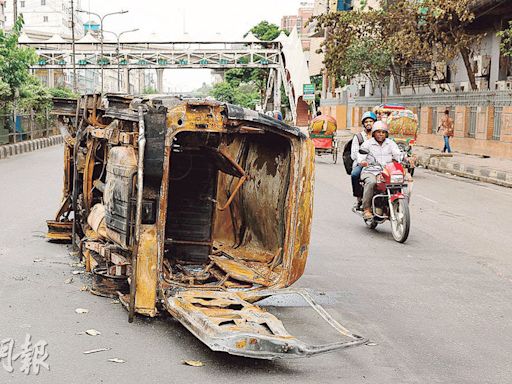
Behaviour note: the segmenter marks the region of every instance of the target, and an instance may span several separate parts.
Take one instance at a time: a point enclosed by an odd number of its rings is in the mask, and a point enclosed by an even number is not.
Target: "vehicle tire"
[[[394,214],[395,220],[391,219],[390,218],[392,233],[394,240],[400,243],[404,243],[407,239],[409,234],[410,228],[410,214],[407,199],[397,199],[392,203],[392,207]]]

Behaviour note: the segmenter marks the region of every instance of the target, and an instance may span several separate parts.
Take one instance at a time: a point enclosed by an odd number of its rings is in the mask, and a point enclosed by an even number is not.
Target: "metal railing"
[[[495,107],[494,110],[494,120],[493,131],[492,140],[496,140],[499,141],[501,136],[502,116],[503,107]]]
[[[0,145],[10,144],[19,142],[51,136],[58,133],[53,126],[49,113],[47,110],[44,117],[37,118],[35,113],[29,113],[17,114],[15,119],[12,114],[0,114]]]
[[[432,108],[432,115],[431,124],[432,132],[433,134],[437,134],[439,125],[438,122],[438,112],[436,108]]]
[[[374,97],[356,97],[347,103],[361,107],[374,106],[384,103],[393,103],[404,105],[410,107],[420,107],[424,105],[434,107],[457,106],[469,106],[476,105],[483,106],[487,105],[500,106],[512,106],[512,91],[507,90],[505,91],[478,91],[439,93],[437,94],[419,94],[409,95],[389,96],[382,100],[380,96]],[[328,102],[326,99],[326,106]]]
[[[475,138],[476,133],[477,119],[477,107],[475,106],[471,106],[470,109],[470,121],[469,125],[468,136],[471,138]]]

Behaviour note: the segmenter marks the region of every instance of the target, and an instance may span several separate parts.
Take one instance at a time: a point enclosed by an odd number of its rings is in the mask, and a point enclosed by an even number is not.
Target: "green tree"
[[[251,83],[255,85],[259,96],[259,101],[261,105],[264,101],[268,76],[269,76],[269,70],[261,68],[234,68],[226,71],[224,77],[225,81],[235,87],[239,86],[242,83]],[[263,41],[269,41],[273,40],[279,36],[282,31],[288,34],[288,31],[281,30],[278,26],[267,21],[262,21],[254,26],[247,32],[245,36],[250,32],[254,34],[259,39]],[[252,97],[246,100],[252,100]]]
[[[143,94],[157,94],[158,92],[158,90],[153,87],[149,86],[146,86],[143,91]]]
[[[250,29],[250,33],[251,32],[259,39],[265,41],[269,41],[273,40],[279,36],[282,30],[276,25],[267,21],[261,21],[260,23]],[[283,31],[287,34],[289,32]]]
[[[231,84],[225,81],[218,83],[214,84],[212,91],[212,96],[217,100],[223,102],[230,103],[234,103],[235,98],[235,94],[234,88]]]
[[[252,83],[240,83],[234,84],[224,81],[214,85],[212,91],[212,96],[217,100],[223,102],[239,105],[247,108],[254,109],[259,100],[259,95],[257,87]]]
[[[418,1],[396,0],[392,2],[383,1],[383,6],[381,10],[338,12],[317,16],[317,31],[326,30],[326,39],[320,49],[325,54],[324,65],[329,77],[346,77],[350,74],[352,66],[348,61],[353,60],[361,63],[361,41],[373,41],[377,43],[373,50],[374,54],[383,56],[388,63],[390,73],[395,79],[396,92],[400,93],[401,71],[416,62],[451,61],[458,53],[462,57],[473,89],[477,88],[470,60],[472,49],[479,46],[482,35],[469,33],[467,27],[474,19],[474,15],[471,11],[472,0],[424,0]],[[375,65],[371,72],[379,72],[383,61],[379,60],[366,63]]]
[[[78,98],[78,95],[76,94],[70,89],[66,87],[58,87],[54,88],[49,88],[48,91],[50,93],[51,97],[64,98],[70,98],[70,99],[74,98]]]
[[[8,100],[14,100],[17,92],[21,87],[29,81],[32,77],[29,71],[30,66],[37,61],[37,56],[34,50],[30,48],[18,45],[18,40],[22,30],[23,24],[23,18],[20,16],[14,25],[12,30],[8,33],[0,29],[0,79],[9,86],[9,93],[7,99],[3,99],[4,102]]]
[[[504,56],[508,57],[512,57],[512,20],[508,22],[508,27],[497,33],[497,36],[501,39],[500,46],[501,51]]]

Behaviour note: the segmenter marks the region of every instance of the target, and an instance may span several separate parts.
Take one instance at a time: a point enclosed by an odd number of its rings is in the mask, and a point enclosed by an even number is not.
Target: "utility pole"
[[[75,29],[74,0],[71,0],[71,24],[72,46],[72,55],[73,87],[73,91],[74,93],[78,93],[77,81],[76,64],[75,38]]]
[[[18,15],[17,8],[17,0],[13,0],[13,26],[16,23]]]
[[[119,14],[124,14],[128,12],[127,10],[123,10],[115,12],[108,13],[104,15],[102,15],[92,12],[79,9],[76,11],[91,14],[97,17],[100,21],[100,58],[99,63],[100,61],[101,83],[101,94],[103,94],[104,88],[104,52],[103,48],[104,38],[104,28],[103,30],[104,23],[104,19],[109,16]]]
[[[134,32],[138,31],[140,29],[137,28],[135,29],[130,30],[119,32],[121,33],[117,33],[110,31],[104,30],[104,32],[110,33],[114,35],[116,38],[117,43],[116,48],[117,66],[118,64],[117,73],[117,90],[119,93],[121,89],[120,70],[120,39],[122,35],[127,33]]]

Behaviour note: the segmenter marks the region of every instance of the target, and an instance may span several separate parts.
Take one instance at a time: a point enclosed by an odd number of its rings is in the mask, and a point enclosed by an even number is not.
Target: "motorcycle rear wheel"
[[[410,214],[408,205],[408,201],[405,199],[397,199],[392,203],[392,207],[395,219],[390,219],[391,225],[392,233],[394,240],[400,243],[404,243],[407,239],[409,234],[410,228]]]

